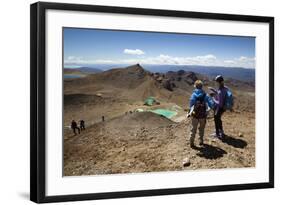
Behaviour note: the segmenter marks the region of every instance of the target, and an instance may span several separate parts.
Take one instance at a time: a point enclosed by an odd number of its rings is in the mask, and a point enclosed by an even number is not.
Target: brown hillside
[[[185,119],[186,113],[184,109],[188,107],[189,98],[194,88],[193,85],[195,80],[200,79],[204,81],[204,89],[208,93],[208,86],[215,87],[215,82],[206,76],[197,73],[181,71],[175,72],[168,72],[164,74],[148,72],[139,64],[123,68],[117,68],[94,74],[89,74],[84,78],[64,79],[64,175],[82,175],[160,171],[211,168],[227,168],[250,167],[255,166],[255,89],[253,84],[227,78],[226,84],[233,92],[235,99],[234,112],[226,112],[223,116],[224,128],[228,136],[222,141],[209,136],[214,130],[214,124],[211,114],[205,131],[205,146],[197,149],[191,149],[189,145],[189,119]],[[79,135],[74,135],[68,127],[72,119],[78,121],[82,118],[86,123],[86,130]],[[176,111],[177,115],[173,119],[168,119],[148,111],[161,108]],[[150,96],[154,97],[159,103],[151,106],[144,106],[144,100]],[[188,167],[183,167],[182,163],[185,158],[189,159],[192,164]],[[139,108],[146,112],[136,112]]]

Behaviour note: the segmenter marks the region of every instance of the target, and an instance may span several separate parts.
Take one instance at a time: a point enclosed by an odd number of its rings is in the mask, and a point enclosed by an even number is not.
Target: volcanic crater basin
[[[139,65],[135,65],[125,68],[118,68],[88,75],[82,78],[64,79],[64,145],[64,161],[63,168],[64,176],[72,176],[106,174],[153,172],[186,170],[209,169],[255,167],[255,89],[252,84],[247,84],[243,82],[228,80],[227,85],[232,90],[235,97],[235,103],[234,112],[227,112],[223,114],[223,123],[225,132],[227,136],[222,140],[210,136],[214,131],[214,124],[211,112],[206,125],[204,141],[205,145],[201,147],[198,144],[198,135],[196,139],[196,149],[190,148],[189,140],[190,120],[185,117],[189,98],[194,88],[190,82],[196,78],[203,78],[206,85],[214,87],[214,83],[206,76],[198,74],[188,74],[192,79],[184,81],[177,77],[178,73],[170,73],[162,78],[170,81],[168,88],[151,73],[145,70]],[[75,136],[69,126],[72,119],[78,121],[82,119],[86,122],[86,129]],[[144,105],[145,99],[152,95],[160,104],[149,106]],[[189,166],[183,166],[183,160],[189,159]],[[156,110],[156,114],[147,110]],[[137,112],[138,109],[145,112]]]

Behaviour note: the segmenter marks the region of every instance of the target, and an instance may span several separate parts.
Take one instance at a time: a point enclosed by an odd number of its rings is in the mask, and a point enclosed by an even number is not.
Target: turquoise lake
[[[170,119],[171,118],[176,115],[177,115],[177,112],[165,109],[154,109],[156,110],[152,110],[150,111],[156,114],[158,114]]]

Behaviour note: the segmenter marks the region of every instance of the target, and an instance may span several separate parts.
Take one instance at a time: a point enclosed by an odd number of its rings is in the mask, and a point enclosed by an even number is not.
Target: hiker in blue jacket
[[[227,89],[224,85],[224,80],[223,76],[219,75],[215,78],[215,80],[217,84],[217,89],[216,94],[214,98],[215,106],[214,110],[214,114],[215,130],[216,130],[214,134],[212,135],[221,139],[225,136],[224,135],[223,126],[221,118],[223,113],[226,111],[225,108],[225,103],[227,91]]]
[[[196,80],[194,86],[195,88],[190,98],[190,104],[189,102],[190,110],[189,115],[187,116],[191,116],[191,120],[190,141],[190,145],[193,149],[195,147],[194,142],[197,129],[197,128],[199,124],[199,134],[200,146],[204,145],[203,144],[204,131],[206,123],[207,113],[208,107],[213,109],[214,105],[214,102],[213,102],[211,97],[207,95],[203,89],[203,82],[200,80]]]

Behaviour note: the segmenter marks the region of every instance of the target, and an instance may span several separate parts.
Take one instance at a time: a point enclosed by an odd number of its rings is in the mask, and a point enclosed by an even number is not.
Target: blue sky
[[[130,64],[141,63],[139,64],[192,65],[221,66],[255,68],[255,38],[251,37],[238,37],[226,36],[187,34],[174,34],[166,33],[144,32],[121,31],[90,29],[64,28],[64,65],[71,65],[104,64]]]

